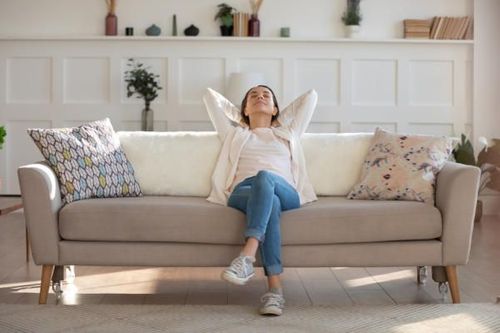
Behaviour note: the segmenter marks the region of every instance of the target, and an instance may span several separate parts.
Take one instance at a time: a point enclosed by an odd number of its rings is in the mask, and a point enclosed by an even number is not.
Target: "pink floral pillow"
[[[450,138],[426,135],[412,135],[392,134],[377,127],[370,147],[363,163],[360,182],[354,186],[348,195],[348,199],[395,200],[420,201],[434,205],[434,192],[436,175],[442,168],[448,159],[452,151],[452,142]]]

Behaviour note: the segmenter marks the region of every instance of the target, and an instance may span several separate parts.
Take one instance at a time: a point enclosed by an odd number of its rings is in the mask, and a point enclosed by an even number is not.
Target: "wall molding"
[[[399,132],[457,136],[472,127],[472,79],[472,62],[474,44],[470,41],[453,41],[310,39],[193,37],[87,37],[70,37],[0,37],[0,123],[6,124],[9,134],[5,148],[0,153],[0,175],[5,181],[4,193],[18,193],[16,170],[18,166],[43,158],[24,131],[30,127],[60,127],[75,126],[87,121],[110,117],[116,130],[136,130],[140,128],[141,104],[139,100],[126,98],[123,77],[126,60],[132,56],[149,65],[159,75],[163,89],[152,107],[155,111],[155,130],[213,130],[201,99],[205,88],[209,86],[223,93],[231,72],[250,71],[263,73],[269,85],[275,88],[281,107],[285,106],[297,95],[311,88],[318,90],[319,102],[308,132],[371,132],[377,126]]]

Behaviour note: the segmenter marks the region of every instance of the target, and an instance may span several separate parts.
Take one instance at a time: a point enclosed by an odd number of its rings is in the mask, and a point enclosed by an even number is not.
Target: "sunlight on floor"
[[[349,287],[357,287],[370,285],[375,284],[382,282],[397,280],[408,278],[412,278],[416,275],[413,271],[409,270],[400,271],[370,276],[361,278],[346,280],[346,285]]]
[[[466,313],[462,313],[460,314],[456,314],[429,319],[417,321],[414,323],[406,324],[394,327],[394,332],[413,332],[416,323],[427,326],[430,331],[441,331],[446,332],[448,328],[452,327],[459,321],[461,327],[473,327],[479,332],[493,332],[486,326],[481,324],[481,320],[477,320],[474,316]],[[420,331],[422,328],[420,325]]]

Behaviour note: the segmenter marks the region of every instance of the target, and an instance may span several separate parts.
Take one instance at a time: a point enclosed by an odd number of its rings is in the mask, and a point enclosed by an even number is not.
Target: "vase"
[[[345,28],[346,37],[349,38],[359,38],[360,36],[360,30],[361,30],[359,25],[346,25]]]
[[[480,222],[482,217],[483,211],[483,203],[481,200],[477,200],[476,208],[475,213],[474,219],[474,223],[476,223]]]
[[[233,34],[233,27],[232,25],[230,26],[221,25],[220,28],[221,36],[232,36]]]
[[[116,36],[117,34],[117,16],[113,13],[108,13],[105,20],[105,35],[108,36]]]
[[[152,109],[148,106],[142,110],[141,119],[141,130],[144,131],[153,131],[153,127],[154,127],[153,123],[154,119],[154,114]]]
[[[198,35],[200,30],[195,26],[191,24],[191,25],[184,30],[184,34],[187,36],[196,36]]]
[[[145,30],[146,35],[149,36],[159,36],[161,33],[161,28],[154,24],[153,24]]]
[[[248,22],[248,36],[251,37],[259,37],[260,35],[260,20],[259,20],[257,15],[256,14],[252,14],[251,17]]]
[[[172,26],[172,36],[177,36],[178,32],[177,34],[177,23],[176,16],[174,13],[173,17]]]

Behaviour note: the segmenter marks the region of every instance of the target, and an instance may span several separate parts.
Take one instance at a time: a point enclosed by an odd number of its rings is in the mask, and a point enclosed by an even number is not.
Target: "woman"
[[[247,226],[244,234],[246,243],[240,253],[222,273],[221,277],[225,280],[240,285],[247,283],[254,275],[253,265],[256,253],[259,248],[262,265],[268,281],[268,291],[262,297],[261,314],[281,315],[285,303],[279,274],[283,272],[281,261],[281,247],[280,216],[282,211],[299,208],[303,204],[317,199],[305,171],[305,165],[300,144],[300,137],[309,123],[316,104],[317,97],[315,92],[311,91],[298,98],[280,114],[277,100],[273,91],[265,85],[259,85],[250,89],[243,98],[241,113],[220,95],[211,90],[205,97],[208,112],[223,142],[223,146],[212,179],[212,191],[208,200],[214,202],[224,204],[239,210],[246,214]],[[227,118],[233,121],[228,123]]]

